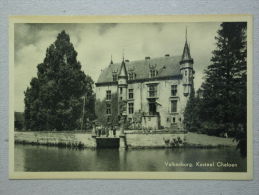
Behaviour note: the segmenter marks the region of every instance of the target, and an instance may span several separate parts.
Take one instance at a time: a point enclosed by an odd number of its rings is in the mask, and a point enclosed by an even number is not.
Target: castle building
[[[129,122],[134,123],[134,115],[137,113],[141,113],[141,126],[145,128],[158,129],[162,128],[183,129],[184,111],[193,86],[194,73],[193,64],[193,60],[190,54],[190,49],[186,38],[182,56],[171,56],[168,54],[162,57],[155,58],[147,57],[143,60],[131,61],[123,59],[121,63],[115,63],[111,60],[109,66],[102,71],[96,83],[96,98],[102,101],[106,101],[106,114],[111,116],[111,104],[110,106],[111,95],[117,93],[118,101],[122,101],[126,104],[124,112]]]

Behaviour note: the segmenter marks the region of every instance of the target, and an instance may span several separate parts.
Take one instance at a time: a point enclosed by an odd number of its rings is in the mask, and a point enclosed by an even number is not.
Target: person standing
[[[113,132],[113,136],[116,137],[116,127],[114,126],[112,130]]]
[[[110,136],[109,135],[109,127],[106,127],[105,129],[106,137]]]

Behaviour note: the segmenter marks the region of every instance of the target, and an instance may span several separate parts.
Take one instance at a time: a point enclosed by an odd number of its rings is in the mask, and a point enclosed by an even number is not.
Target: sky
[[[200,22],[198,23],[115,23],[75,24],[77,23],[55,24],[39,23],[35,24],[17,23],[14,29],[14,73],[15,83],[14,90],[15,100],[14,105],[15,111],[24,111],[24,92],[29,85],[31,79],[37,76],[37,65],[43,62],[46,53],[46,49],[55,41],[58,34],[63,30],[67,32],[74,47],[78,54],[77,58],[80,62],[82,66],[82,70],[91,77],[96,82],[102,69],[108,66],[112,56],[114,62],[121,62],[124,52],[125,59],[129,59],[130,61],[143,59],[147,56],[153,57],[161,57],[168,53],[172,56],[177,56],[182,54],[185,41],[185,32],[187,27],[187,38],[190,45],[191,56],[194,60],[195,79],[194,80],[196,90],[200,87],[204,76],[204,71],[209,64],[212,56],[211,52],[215,49],[215,37],[219,28],[220,23],[212,22]]]

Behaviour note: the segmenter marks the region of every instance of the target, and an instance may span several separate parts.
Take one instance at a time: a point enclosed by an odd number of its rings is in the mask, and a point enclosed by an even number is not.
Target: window
[[[120,89],[120,94],[122,94],[122,87],[118,88]]]
[[[129,99],[133,99],[134,97],[133,89],[129,89]]]
[[[187,76],[187,70],[185,70],[185,76]]]
[[[128,74],[129,78],[128,76],[129,80],[134,80],[136,75],[135,74],[134,72],[131,72]]]
[[[174,113],[172,112],[177,112],[177,100],[172,100],[171,103],[171,112]]]
[[[156,77],[157,71],[155,69],[151,69],[150,72],[150,76],[151,78]]]
[[[108,124],[111,120],[111,116],[107,116],[107,122]]]
[[[172,85],[171,88],[171,96],[176,96],[177,94],[177,85]]]
[[[149,97],[156,97],[157,95],[157,85],[150,85],[149,88]]]
[[[117,74],[116,74],[111,75],[113,76],[113,81],[117,81]]]
[[[111,104],[106,104],[106,114],[110,115],[111,113]]]
[[[106,93],[106,100],[111,100],[111,90],[107,90]]]
[[[128,104],[129,114],[133,114],[134,112],[134,104],[132,103],[130,103]]]

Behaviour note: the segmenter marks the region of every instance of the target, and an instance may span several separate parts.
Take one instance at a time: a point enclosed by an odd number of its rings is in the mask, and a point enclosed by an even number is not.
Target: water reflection
[[[98,150],[90,149],[80,150],[42,146],[20,145],[15,145],[15,170],[18,171],[212,171],[233,172],[242,171],[246,171],[246,159],[241,158],[238,152],[233,148],[207,149],[193,149],[189,148],[183,149],[155,149],[129,150],[125,151],[116,149],[96,149]],[[237,167],[217,167],[216,162],[230,163],[237,163]],[[215,162],[215,167],[203,167],[195,166],[197,162],[206,163],[210,163]],[[192,164],[192,167],[186,166],[166,166],[167,163],[179,163]]]

